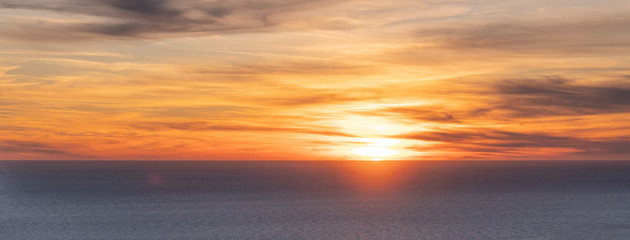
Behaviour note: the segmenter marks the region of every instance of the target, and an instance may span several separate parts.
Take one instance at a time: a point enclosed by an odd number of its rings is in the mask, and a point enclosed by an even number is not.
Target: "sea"
[[[630,161],[314,161],[56,161],[0,161],[0,240],[41,239],[286,239],[536,239],[630,239]]]

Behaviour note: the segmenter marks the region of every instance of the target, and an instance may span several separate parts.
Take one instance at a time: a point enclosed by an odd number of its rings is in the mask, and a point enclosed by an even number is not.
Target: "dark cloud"
[[[471,152],[497,154],[497,156],[506,156],[505,154],[526,150],[531,155],[531,149],[543,149],[554,148],[573,149],[578,153],[574,154],[593,157],[604,156],[628,156],[630,153],[630,138],[624,138],[589,139],[550,135],[545,133],[523,133],[490,129],[473,129],[471,130],[435,131],[421,132],[396,136],[394,137],[409,139],[436,142],[442,144],[423,147],[413,147],[412,149],[417,151],[434,150],[446,150],[454,152]]]
[[[545,146],[562,147],[572,147],[575,139],[571,138],[557,137],[539,133],[520,133],[496,130],[484,130],[470,131],[445,131],[425,132],[399,136],[399,137],[419,140],[441,142],[455,143],[478,144],[488,147],[541,147]]]
[[[581,115],[601,113],[625,113],[630,112],[630,85],[625,81],[618,81],[614,85],[606,86],[595,86],[579,85],[570,80],[557,77],[547,77],[536,79],[518,79],[501,81],[496,84],[494,88],[500,99],[501,104],[496,108],[511,110],[515,115],[522,117],[548,115]]]
[[[0,4],[0,8],[26,9],[33,10],[44,10],[100,17],[105,20],[76,23],[58,23],[48,22],[44,19],[38,22],[24,25],[10,31],[5,31],[5,36],[14,38],[34,40],[46,36],[48,41],[53,40],[71,40],[97,38],[107,36],[118,38],[141,37],[139,38],[154,37],[169,33],[185,34],[205,33],[212,34],[231,32],[248,32],[273,31],[273,27],[279,24],[274,16],[285,13],[306,10],[324,5],[337,3],[340,1],[322,0],[268,0],[264,1],[250,0],[220,0],[211,2],[199,0],[183,0],[179,1],[171,0],[94,0],[88,1],[66,0],[56,1],[26,2],[18,1],[8,1]]]
[[[49,154],[60,154],[65,155],[70,154],[65,151],[49,145],[44,143],[29,141],[9,140],[0,141],[0,152],[26,153]]]
[[[435,92],[426,94],[422,91],[428,87],[408,85],[407,92],[396,92],[402,95],[421,95],[418,99],[419,103],[426,99],[431,100],[435,99],[444,101],[444,103],[396,107],[387,107],[365,111],[356,111],[352,113],[373,116],[380,116],[402,120],[406,122],[433,122],[445,124],[475,124],[476,120],[513,121],[553,116],[566,117],[576,117],[600,114],[607,114],[630,113],[630,83],[624,75],[618,78],[606,81],[586,81],[574,80],[561,77],[544,77],[495,80],[491,76],[486,79],[475,77],[464,81],[460,79],[450,80],[443,80],[442,85],[448,86],[453,89],[430,88]],[[383,94],[378,97],[385,100],[389,95]]]
[[[626,27],[630,24],[630,18],[626,16],[591,16],[586,18],[555,21],[538,21],[534,20],[525,22],[491,22],[483,24],[465,24],[460,27],[454,26],[419,30],[417,37],[426,41],[433,42],[440,47],[458,49],[488,49],[524,53],[538,53],[547,55],[558,54],[600,54],[605,50],[608,54],[621,53],[627,54],[630,43],[630,28]]]
[[[157,16],[170,17],[179,15],[181,12],[175,9],[166,6],[167,0],[135,0],[131,1],[125,0],[106,0],[101,2],[105,3],[104,4],[120,10],[127,11],[135,14]]]

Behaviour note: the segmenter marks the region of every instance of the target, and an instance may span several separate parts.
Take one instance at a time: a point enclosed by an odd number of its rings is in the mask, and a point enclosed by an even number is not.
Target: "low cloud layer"
[[[29,153],[50,154],[65,154],[68,153],[64,151],[51,146],[44,143],[27,141],[11,140],[4,140],[0,145],[0,151],[7,152]]]
[[[438,144],[427,147],[411,147],[415,150],[422,151],[438,149],[463,154],[473,159],[496,158],[502,155],[505,159],[524,158],[528,157],[540,159],[539,153],[544,158],[554,158],[558,155],[563,155],[568,159],[618,159],[630,154],[630,139],[623,138],[586,139],[573,137],[555,136],[544,133],[526,133],[514,132],[492,129],[471,129],[469,130],[441,131],[422,132],[397,136],[397,137],[425,141]],[[529,152],[537,148],[541,152]]]

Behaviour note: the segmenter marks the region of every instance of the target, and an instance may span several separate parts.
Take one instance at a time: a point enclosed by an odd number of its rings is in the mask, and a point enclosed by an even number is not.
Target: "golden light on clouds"
[[[630,159],[630,76],[630,32],[629,3],[618,1],[414,1],[385,2],[310,0],[221,0],[209,2],[200,0],[148,0],[134,5],[122,0],[96,1],[87,4],[74,0],[28,1],[7,0],[0,2],[0,159],[171,159],[216,160],[395,160]]]

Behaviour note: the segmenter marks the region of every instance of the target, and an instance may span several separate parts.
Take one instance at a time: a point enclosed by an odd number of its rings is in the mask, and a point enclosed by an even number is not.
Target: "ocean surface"
[[[33,239],[366,239],[630,239],[630,162],[610,161],[428,162],[360,162],[197,162],[175,161],[166,162],[146,161],[124,162],[66,162],[60,161],[32,162],[0,161],[0,240]]]

